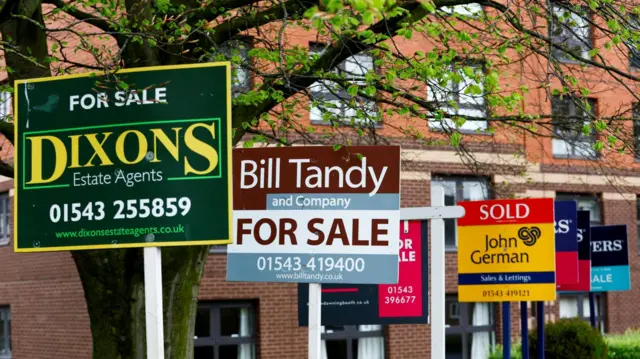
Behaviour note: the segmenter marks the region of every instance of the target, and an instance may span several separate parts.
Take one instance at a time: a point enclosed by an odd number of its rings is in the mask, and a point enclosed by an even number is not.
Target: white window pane
[[[475,3],[468,4],[443,7],[440,9],[450,14],[455,13],[466,16],[470,16],[475,15],[482,12],[482,5]]]
[[[487,121],[475,120],[466,120],[460,128],[460,129],[469,131],[486,130],[488,126]],[[458,114],[462,116],[466,116],[479,118],[486,117],[486,112],[482,110],[476,109],[459,109]]]
[[[11,102],[12,98],[10,93],[6,92],[0,92],[0,120],[6,120],[6,117],[10,115],[11,111]]]
[[[309,91],[317,93],[328,93],[330,92],[328,86],[330,83],[323,81],[316,81],[316,82],[309,86]]]
[[[591,143],[592,142],[584,140],[586,141],[575,141],[573,144],[574,152],[576,156],[587,158],[591,158],[595,157],[596,153],[595,148],[594,150]]]
[[[553,138],[555,139],[552,139],[552,147],[553,155],[562,156],[569,156],[571,153],[571,149],[570,145],[564,140],[560,139]]]
[[[482,95],[465,94],[465,90],[472,85],[479,87],[483,92],[484,90],[482,81],[478,81],[468,76],[461,70],[459,72],[463,80],[459,84],[459,93],[460,103],[463,104],[484,105],[484,96]],[[474,73],[479,73],[480,69],[474,69]],[[479,78],[482,79],[482,77]]]
[[[347,73],[348,76],[364,77],[369,70],[373,70],[373,60],[371,56],[362,54],[356,54],[346,59],[344,63],[344,69]]]
[[[432,102],[445,103],[452,99],[451,93],[452,89],[452,84],[450,80],[446,87],[442,87],[436,83],[427,83],[427,100]]]
[[[310,120],[313,121],[322,121],[322,112],[320,108],[316,106],[312,106],[310,110]]]
[[[463,200],[483,200],[488,199],[488,190],[484,184],[476,181],[463,181]]]
[[[560,309],[560,318],[572,318],[578,316],[578,305],[577,298],[573,297],[561,297],[559,305]]]
[[[583,317],[586,318],[590,318],[590,308],[588,295],[583,298]]]

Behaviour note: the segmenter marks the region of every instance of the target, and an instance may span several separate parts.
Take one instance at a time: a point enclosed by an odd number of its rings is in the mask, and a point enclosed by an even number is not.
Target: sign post
[[[309,331],[308,355],[310,359],[320,359],[321,347],[321,300],[322,284],[397,284],[399,273],[400,185],[400,146],[363,146],[343,147],[337,150],[328,146],[308,146],[310,147],[242,149],[234,149],[233,170],[237,177],[235,183],[233,232],[236,238],[228,248],[227,265],[227,281],[309,283],[308,319]]]
[[[144,247],[144,272],[145,294],[145,311],[146,329],[147,351],[147,358],[164,358],[163,308],[162,281],[161,249],[157,247]]]
[[[435,218],[431,219],[432,235],[431,268],[432,273],[431,280],[431,311],[432,315],[431,336],[432,354],[433,358],[441,359],[445,358],[446,348],[445,343],[446,339],[445,330],[446,314],[445,289],[445,227],[443,218]],[[442,207],[445,205],[444,198],[445,194],[443,188],[439,186],[434,186],[431,190],[431,200],[432,206]]]
[[[232,195],[231,188],[231,77],[230,62],[154,67],[121,70],[114,74],[82,74],[15,81],[15,185],[14,252],[33,252],[144,247],[144,268],[147,357],[155,359],[164,357],[162,284],[160,247],[217,244],[228,244],[230,240]],[[202,81],[203,77],[218,81]]]
[[[524,302],[520,302],[521,327],[521,351],[522,359],[529,359],[529,354],[528,331],[528,317],[527,302],[522,301]]]
[[[309,344],[308,345],[308,359],[321,359],[321,330],[322,326],[321,321],[321,284],[317,283],[309,283],[309,301],[308,320],[309,324],[308,337]]]

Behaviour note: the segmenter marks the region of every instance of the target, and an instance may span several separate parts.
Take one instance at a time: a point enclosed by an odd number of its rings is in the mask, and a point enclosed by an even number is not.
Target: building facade
[[[601,158],[591,148],[593,136],[577,136],[573,139],[516,137],[489,131],[490,122],[468,121],[462,128],[472,139],[470,145],[481,168],[472,168],[451,147],[443,145],[424,145],[415,140],[395,139],[402,147],[403,164],[401,198],[403,207],[429,206],[431,187],[440,185],[445,189],[447,206],[459,201],[514,197],[550,197],[576,200],[580,208],[591,210],[592,224],[627,224],[632,285],[630,292],[598,294],[596,315],[599,329],[606,333],[618,333],[640,324],[640,270],[638,232],[640,225],[640,166],[633,156],[620,157],[621,169],[604,171],[598,164]],[[14,254],[12,237],[13,185],[12,179],[4,178],[0,185],[0,359],[47,359],[53,356],[74,359],[89,359],[92,351],[89,320],[79,277],[70,252]],[[198,296],[199,301],[194,341],[196,359],[298,359],[306,357],[307,330],[298,326],[297,284],[226,282],[226,256],[224,246],[214,246],[209,254]],[[458,303],[457,298],[457,236],[454,220],[446,220],[446,227],[446,309],[446,345],[447,359],[484,359],[490,346],[501,341],[502,328],[499,305],[484,303]],[[324,327],[323,344],[326,359],[419,359],[430,358],[430,325],[361,326]],[[551,322],[563,317],[581,317],[588,321],[589,313],[586,292],[559,296],[556,301],[546,303],[545,319]],[[593,114],[587,113],[570,100],[557,97],[546,100],[544,90],[531,90],[522,105],[572,117],[583,117],[586,122]],[[631,108],[633,101],[627,90],[611,85],[590,98],[592,111],[603,116],[609,110],[604,104]],[[482,96],[460,96],[462,88],[451,88],[459,113],[481,117],[487,114],[488,106]],[[374,60],[366,54],[357,54],[339,66],[346,71],[361,75],[374,68]],[[319,83],[310,87],[312,96],[329,101],[336,95],[337,112],[349,118],[349,108],[342,108],[338,96]],[[239,68],[235,80],[235,91],[243,91],[251,86],[252,77],[249,71]],[[322,46],[312,35],[295,37],[292,42],[308,45],[312,52],[322,53]],[[309,124],[322,126],[322,109],[311,106],[304,117]],[[14,156],[10,145],[3,146],[2,158],[9,159]],[[425,98],[439,98],[438,90],[425,88]],[[432,123],[424,129],[438,137],[439,124]],[[422,48],[423,44],[418,41],[399,44],[407,48]],[[519,321],[513,320],[512,333],[515,340],[519,335]],[[3,98],[2,116],[10,111],[9,98]],[[512,303],[512,318],[519,318],[519,303]],[[530,309],[529,327],[535,326],[534,308]],[[377,111],[375,103],[365,103],[364,107],[373,113]],[[589,33],[581,30],[585,23],[578,21],[576,35]],[[248,51],[242,46],[233,46],[247,57]]]

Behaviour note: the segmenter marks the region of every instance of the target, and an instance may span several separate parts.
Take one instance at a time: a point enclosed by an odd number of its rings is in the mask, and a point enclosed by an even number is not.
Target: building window
[[[457,359],[486,359],[490,350],[495,344],[495,319],[494,315],[495,307],[493,303],[459,303],[457,299],[457,295],[446,295],[446,314],[445,318],[446,336],[446,358]]]
[[[630,66],[635,69],[640,69],[640,42],[633,39],[629,39],[625,43],[629,50],[629,54]],[[636,15],[631,13],[629,21],[630,30],[634,31],[638,31],[640,27],[640,18]]]
[[[9,307],[0,307],[0,359],[12,359],[11,336],[11,315]]]
[[[8,121],[8,118],[11,114],[11,106],[12,98],[11,93],[7,92],[0,92],[0,121]]]
[[[588,321],[590,320],[590,313],[588,293],[580,293],[576,294],[560,294],[559,302],[560,318],[574,318],[576,317]],[[603,293],[595,293],[595,304],[596,326],[603,333],[605,333],[606,302]]]
[[[589,52],[592,48],[591,27],[588,20],[589,15],[587,9],[562,2],[556,2],[552,5],[551,38],[552,42],[575,55],[579,58],[589,59]],[[564,51],[554,47],[551,53],[554,58],[560,61],[570,62],[578,60]]]
[[[251,77],[249,52],[251,48],[251,38],[243,38],[231,40],[222,45],[220,49],[225,61],[230,61],[232,66],[232,95],[235,97],[242,93],[245,93],[251,90]]]
[[[11,212],[8,192],[0,193],[0,245],[5,245],[9,243],[10,227]]]
[[[486,118],[487,112],[483,82],[484,76],[484,67],[476,63],[470,64],[462,64],[454,66],[451,78],[444,84],[433,82],[429,82],[427,86],[427,99],[434,104],[434,107],[441,109],[447,114],[453,116],[466,116],[476,118],[485,118],[485,120],[480,120],[458,121],[452,118],[446,116],[442,119],[433,120],[429,121],[429,127],[434,130],[453,129],[458,129],[464,131],[483,131],[487,129],[488,125]]]
[[[442,176],[432,176],[431,186],[441,185],[444,189],[445,195],[445,205],[455,205],[458,201],[489,200],[489,180],[478,177],[464,177]],[[447,249],[454,250],[457,248],[457,228],[455,219],[445,219],[445,246]]]
[[[590,125],[595,115],[595,111],[596,103],[594,99],[588,99],[585,101],[578,101],[568,97],[552,96],[552,120],[554,136],[552,143],[553,153],[554,157],[595,159],[597,153],[593,147],[595,140],[595,132],[592,127],[586,136],[584,132],[585,125]]]
[[[601,206],[600,201],[598,196],[593,194],[570,193],[562,192],[556,192],[556,200],[573,200],[577,202],[578,210],[586,210],[590,211],[590,224],[593,226],[602,224]]]
[[[378,325],[361,325],[357,326],[322,326],[322,358],[327,359],[385,359],[384,340],[384,336],[382,326]]]
[[[480,15],[482,13],[483,9],[481,5],[477,3],[471,3],[467,4],[450,6],[446,6],[439,8],[443,11],[448,14],[456,14],[469,17],[472,17]]]
[[[255,307],[252,303],[240,302],[230,302],[224,303],[210,302],[199,304],[196,317],[194,345],[194,359],[224,359],[228,358],[241,359],[256,359],[256,325]]]
[[[377,122],[377,105],[375,101],[358,95],[354,96],[350,95],[347,90],[348,86],[329,80],[320,80],[313,83],[309,88],[311,104],[310,113],[311,122],[329,124],[335,122],[340,122],[346,124],[371,124]],[[347,79],[349,84],[361,86],[366,84],[365,77],[367,73],[374,70],[374,61],[372,56],[365,52],[350,56],[332,71],[340,79]],[[321,56],[326,49],[326,45],[311,43],[309,52],[312,57]]]

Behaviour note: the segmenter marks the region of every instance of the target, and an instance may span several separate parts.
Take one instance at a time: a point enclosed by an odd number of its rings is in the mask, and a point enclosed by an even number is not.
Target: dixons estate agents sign
[[[227,281],[371,284],[393,284],[398,283],[400,183],[400,148],[396,146],[343,147],[336,151],[331,147],[310,146],[308,147],[240,149],[233,150],[234,195],[233,242],[228,248]]]
[[[457,204],[465,208],[465,217],[458,219],[458,264],[459,302],[541,301],[556,300],[555,263],[554,204],[551,198],[530,199],[475,201],[461,202]]]
[[[197,65],[147,68],[120,71],[114,76],[75,75],[40,79],[15,81],[16,107],[15,142],[17,155],[15,183],[16,193],[15,248],[16,252],[228,243],[230,239],[231,195],[230,154],[230,71],[228,62]]]

